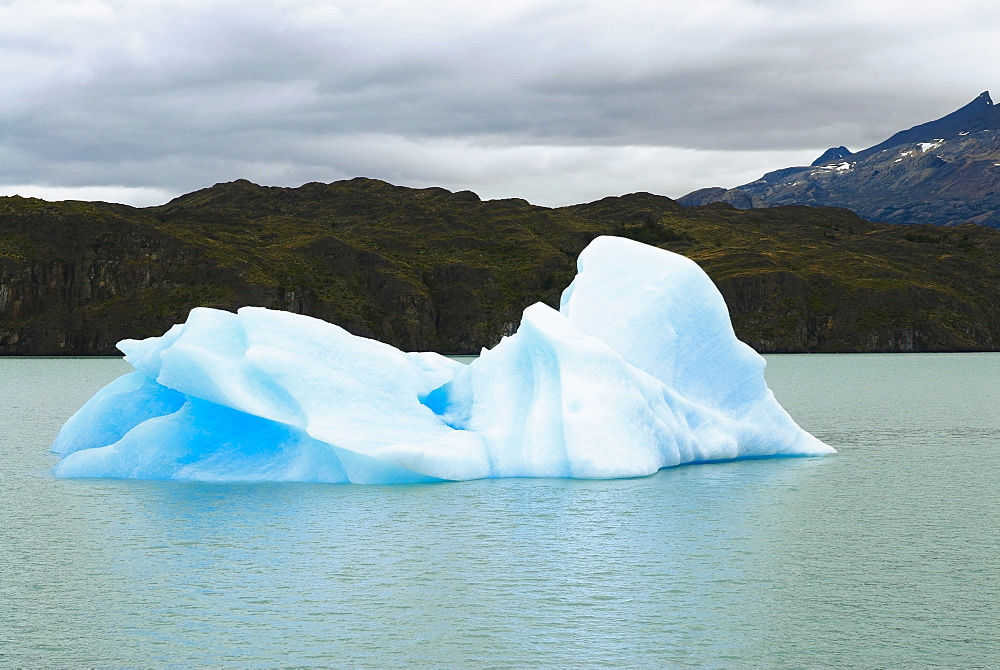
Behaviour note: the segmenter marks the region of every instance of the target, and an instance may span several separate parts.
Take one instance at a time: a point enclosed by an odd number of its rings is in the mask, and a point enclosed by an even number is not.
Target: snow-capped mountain
[[[1000,106],[995,105],[987,91],[965,106],[941,118],[897,133],[881,143],[854,153],[842,146],[829,149],[810,166],[784,168],[766,174],[760,179],[733,189],[712,188],[695,191],[678,200],[684,206],[696,206],[719,200],[743,209],[793,204],[835,206],[847,208],[870,220],[903,224],[924,223],[943,225],[970,222],[1000,228]]]

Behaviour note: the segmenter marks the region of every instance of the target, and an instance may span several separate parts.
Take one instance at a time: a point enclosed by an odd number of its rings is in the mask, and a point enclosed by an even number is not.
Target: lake
[[[49,446],[61,424],[101,386],[132,368],[119,359],[0,359],[0,667],[356,667],[548,667],[998,667],[1000,651],[1000,354],[768,355],[767,380],[779,400],[802,426],[840,451],[829,457],[756,460],[677,467],[646,478],[604,481],[524,479],[395,486],[195,483],[154,481],[54,479]]]

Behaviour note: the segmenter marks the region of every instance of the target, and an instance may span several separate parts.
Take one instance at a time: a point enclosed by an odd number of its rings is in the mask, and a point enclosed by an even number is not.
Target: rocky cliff
[[[114,355],[118,339],[160,334],[198,304],[226,309],[258,305],[309,314],[407,349],[473,354],[516,329],[522,308],[540,299],[554,305],[575,272],[575,256],[595,235],[615,233],[691,256],[707,270],[728,300],[737,334],[760,351],[936,351],[1000,349],[1000,232],[979,226],[907,227],[871,224],[844,210],[800,207],[742,210],[721,203],[686,209],[662,195],[636,194],[565,208],[540,208],[518,199],[482,201],[473,193],[399,187],[374,180],[355,180],[290,188],[262,187],[243,181],[221,184],[179,198],[163,206],[140,209],[111,204],[0,198],[0,355]]]

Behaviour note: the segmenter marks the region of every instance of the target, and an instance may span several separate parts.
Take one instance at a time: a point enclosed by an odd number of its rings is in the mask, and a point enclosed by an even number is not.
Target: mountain
[[[727,202],[739,208],[753,208],[795,204],[844,207],[872,221],[908,224],[920,223],[948,225],[970,222],[1000,229],[1000,106],[995,106],[987,90],[965,106],[939,119],[896,133],[886,140],[854,154],[842,146],[829,149],[810,166],[786,168],[768,173],[760,179],[733,189],[699,189],[677,200],[684,206],[697,206],[717,201]]]
[[[597,235],[614,234],[670,249],[695,259],[716,282],[728,303],[737,335],[761,352],[1000,350],[1000,231],[973,225],[944,228],[872,224],[843,209],[795,207],[743,210],[721,203],[686,209],[667,197],[639,193],[568,207],[544,208],[516,199],[481,201],[477,194],[436,188],[412,189],[361,178],[292,188],[263,187],[241,180],[196,191],[158,207],[138,208],[94,202],[53,202],[17,197],[0,197],[0,355],[113,355],[118,339],[159,335],[198,305],[232,310],[249,304],[309,314],[405,349],[474,354],[516,329],[523,307],[540,300],[554,305],[575,273],[576,255]]]

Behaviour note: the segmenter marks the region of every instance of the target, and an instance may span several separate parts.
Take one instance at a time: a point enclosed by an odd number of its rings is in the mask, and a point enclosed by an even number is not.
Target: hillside
[[[950,225],[971,222],[1000,229],[1000,108],[994,104],[987,91],[968,104],[939,119],[899,132],[882,142],[855,153],[842,146],[829,149],[810,166],[784,168],[769,173],[755,181],[729,190],[718,187],[697,190],[679,199],[683,205],[698,206],[716,201],[726,202],[743,209],[793,204],[847,208],[870,220],[904,224],[920,223]]]
[[[245,181],[220,184],[151,208],[71,201],[54,203],[16,197],[0,198],[0,355],[114,354],[118,339],[159,334],[197,305],[234,309],[243,305],[260,305],[309,314],[407,349],[474,354],[516,328],[522,307],[540,299],[554,305],[575,272],[575,256],[595,235],[621,235],[683,253],[700,263],[718,284],[730,307],[738,336],[761,351],[955,351],[1000,349],[1000,232],[972,224],[948,228],[871,224],[844,210],[800,207],[742,210],[721,204],[686,209],[666,197],[640,193],[564,208],[542,208],[517,199],[482,201],[472,192],[406,188],[361,178],[292,188],[261,187]]]

